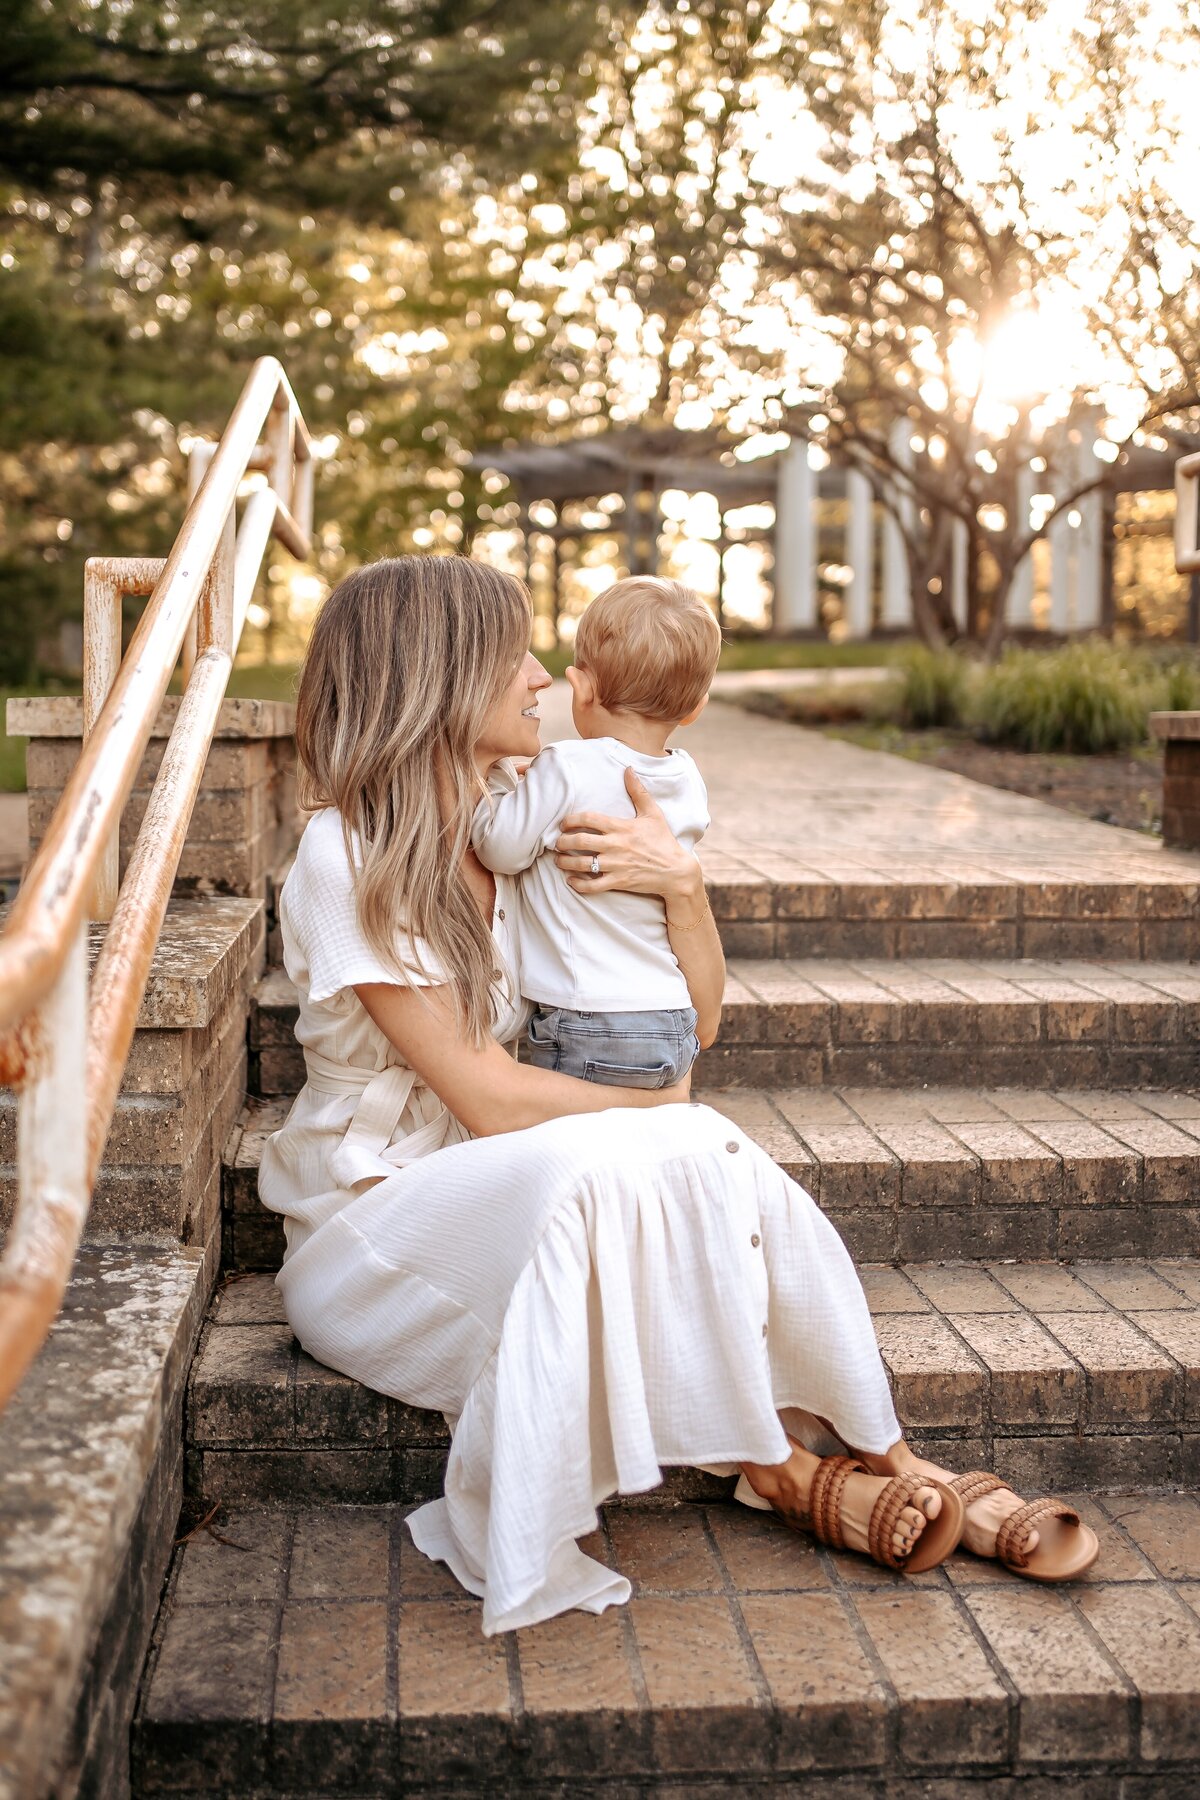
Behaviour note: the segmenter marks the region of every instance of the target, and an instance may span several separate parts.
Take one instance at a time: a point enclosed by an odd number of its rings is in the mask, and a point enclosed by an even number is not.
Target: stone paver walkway
[[[697,724],[680,733],[676,741],[696,757],[709,788],[713,825],[703,852],[707,868],[737,864],[778,881],[801,869],[834,880],[987,880],[1200,881],[1200,856],[1165,850],[1155,839],[1080,818],[1028,797],[982,785],[954,773],[914,763],[713,701]],[[568,689],[558,681],[541,702],[544,742],[571,735]]]

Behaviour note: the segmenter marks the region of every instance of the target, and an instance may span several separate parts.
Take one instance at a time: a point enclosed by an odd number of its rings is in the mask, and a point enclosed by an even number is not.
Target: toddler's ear
[[[699,718],[707,705],[709,696],[706,694],[697,707],[685,717],[679,721],[680,728],[688,726]]]
[[[565,671],[565,676],[577,700],[585,706],[593,703],[595,699],[595,683],[590,673],[571,664]]]

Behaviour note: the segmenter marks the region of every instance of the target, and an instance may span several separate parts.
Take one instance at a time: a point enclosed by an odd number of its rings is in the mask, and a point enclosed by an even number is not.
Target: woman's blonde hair
[[[401,934],[427,946],[430,959],[452,975],[464,1028],[474,1042],[483,1043],[491,1026],[494,955],[490,929],[461,874],[472,815],[484,789],[473,757],[489,714],[514,677],[528,643],[531,616],[527,592],[517,579],[464,557],[425,555],[382,560],[354,571],[338,584],[318,614],[300,678],[296,723],[300,802],[310,810],[332,805],[339,810],[355,879],[359,924],[372,949],[406,981],[395,944]]]
[[[588,604],[579,621],[573,651],[575,663],[594,677],[599,702],[609,710],[631,712],[647,719],[676,723],[695,712],[711,687],[721,649],[721,631],[712,610],[693,590],[674,580],[650,576],[632,576],[617,581]]]

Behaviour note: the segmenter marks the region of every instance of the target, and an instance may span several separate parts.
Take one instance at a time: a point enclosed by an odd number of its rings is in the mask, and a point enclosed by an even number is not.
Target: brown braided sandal
[[[965,1520],[964,1502],[947,1484],[923,1475],[903,1474],[892,1477],[877,1498],[868,1525],[868,1550],[877,1564],[900,1572],[919,1573],[944,1561],[959,1544]],[[846,1548],[841,1525],[842,1495],[852,1473],[871,1474],[864,1464],[846,1455],[823,1458],[813,1476],[807,1524],[819,1541],[834,1549]],[[902,1510],[921,1488],[933,1488],[942,1498],[942,1507],[937,1519],[928,1520],[908,1557],[897,1557],[891,1549],[891,1538]]]
[[[1100,1545],[1096,1536],[1073,1509],[1053,1498],[1044,1498],[1022,1505],[1005,1519],[997,1532],[995,1556],[1009,1569],[1028,1578],[1047,1583],[1067,1581],[1082,1575],[1097,1559]],[[949,1484],[967,1508],[976,1500],[999,1491],[1012,1491],[1007,1484],[989,1472],[975,1471],[957,1477]],[[1040,1539],[1032,1553],[1027,1546],[1035,1525]]]

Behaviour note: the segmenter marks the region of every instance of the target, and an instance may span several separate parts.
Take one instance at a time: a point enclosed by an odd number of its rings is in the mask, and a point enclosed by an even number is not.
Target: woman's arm
[[[725,982],[725,965],[719,935],[706,898],[700,862],[674,838],[661,811],[632,769],[625,770],[625,786],[636,809],[634,819],[621,819],[588,812],[565,819],[555,849],[556,860],[571,886],[579,894],[616,890],[658,895],[664,900],[671,946],[685,978],[698,1019],[697,1034],[702,1048],[711,1045],[719,1029]],[[592,854],[600,857],[602,872],[598,877],[590,874]]]
[[[690,1084],[687,1080],[665,1089],[645,1090],[603,1086],[520,1064],[493,1039],[480,1049],[462,1037],[451,991],[445,988],[410,989],[394,984],[368,983],[353,989],[376,1025],[454,1116],[475,1136],[484,1137],[523,1129],[566,1115],[598,1112],[617,1107],[644,1107],[687,1100]]]

